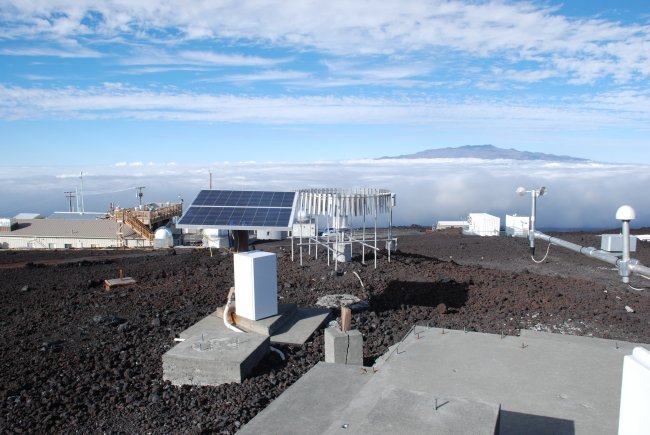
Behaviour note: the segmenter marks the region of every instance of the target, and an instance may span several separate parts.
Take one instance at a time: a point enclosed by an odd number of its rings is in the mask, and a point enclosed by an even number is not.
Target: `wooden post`
[[[344,332],[350,330],[351,326],[351,308],[341,306],[341,331]]]
[[[235,246],[234,247],[236,252],[248,252],[249,248],[249,238],[247,230],[234,230],[233,233]]]
[[[120,269],[119,272],[119,278],[122,279],[124,278],[124,274],[122,269]]]

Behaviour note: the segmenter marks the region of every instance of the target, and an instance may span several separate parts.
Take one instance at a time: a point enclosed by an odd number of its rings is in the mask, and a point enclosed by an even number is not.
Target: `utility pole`
[[[137,186],[139,187],[134,188],[138,190],[138,193],[135,195],[138,196],[140,208],[143,204],[142,203],[143,194],[142,190],[147,186]]]
[[[73,210],[73,206],[72,199],[76,197],[76,192],[72,191],[67,191],[63,193],[65,194],[65,195],[68,200],[69,204],[69,212],[72,212]]]
[[[208,170],[209,174],[209,189],[212,190],[212,173],[210,169]]]
[[[83,188],[83,172],[80,173],[81,187],[80,193],[81,197],[81,213],[83,214],[85,211],[84,205]]]

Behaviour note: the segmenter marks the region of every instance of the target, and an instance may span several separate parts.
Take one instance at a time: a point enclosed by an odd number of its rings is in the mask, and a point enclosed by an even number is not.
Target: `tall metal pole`
[[[532,208],[530,220],[529,233],[529,240],[530,252],[532,256],[534,256],[535,250],[535,242],[536,220],[536,206],[537,192],[536,188],[531,190],[532,204]]]
[[[71,212],[73,211],[73,207],[72,198],[77,196],[76,195],[75,192],[70,191],[64,192],[68,200],[69,204],[69,212]]]
[[[81,197],[81,213],[83,214],[85,211],[84,205],[83,188],[83,172],[80,173],[81,185],[81,189],[80,193]]]
[[[629,283],[629,271],[628,266],[630,262],[630,220],[622,220],[622,228],[623,248],[621,262],[619,265],[619,273],[621,277],[623,283]]]
[[[135,188],[138,190],[137,196],[139,199],[139,203],[141,209],[142,207],[142,202],[143,194],[142,190],[147,186],[139,186]]]

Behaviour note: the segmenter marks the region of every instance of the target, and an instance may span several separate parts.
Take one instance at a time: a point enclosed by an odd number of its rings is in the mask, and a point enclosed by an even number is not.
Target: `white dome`
[[[173,236],[171,231],[167,228],[160,228],[155,231],[155,232],[154,236],[156,240],[164,240],[173,239]]]
[[[616,219],[626,221],[634,220],[636,217],[634,209],[631,206],[627,205],[623,205],[617,210],[616,215]]]

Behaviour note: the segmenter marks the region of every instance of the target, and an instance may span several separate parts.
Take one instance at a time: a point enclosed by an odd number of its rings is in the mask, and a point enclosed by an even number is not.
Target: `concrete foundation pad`
[[[299,308],[288,321],[283,324],[271,337],[271,343],[294,345],[300,346],[304,344],[310,336],[328,320],[330,313],[330,309],[314,308]]]
[[[272,335],[279,329],[294,315],[297,309],[297,304],[278,304],[278,314],[258,320],[253,320],[240,316],[236,316],[236,324],[239,328],[249,332],[254,332],[263,335]],[[223,306],[218,308],[214,314],[222,319],[224,307]]]
[[[374,375],[371,370],[362,370],[358,367],[320,362],[276,399],[265,409],[240,429],[236,434],[243,435],[277,434],[294,435],[322,435],[345,409],[351,399]]]
[[[171,381],[175,385],[218,385],[231,382],[241,382],[269,351],[269,337],[253,333],[239,333],[228,329],[222,324],[187,338],[171,349],[162,356],[163,372],[163,379]]]
[[[458,398],[438,397],[433,393],[407,390],[397,387],[386,388],[382,385],[373,386],[373,381],[370,381],[323,434],[340,434],[342,429],[347,429],[346,433],[374,435],[403,433],[413,435],[424,434],[455,435],[493,435],[498,432],[500,405]]]
[[[343,433],[342,425],[348,424],[347,433],[381,433],[372,421],[386,417],[386,424],[399,423],[391,432],[408,433],[419,428],[408,426],[417,422],[407,415],[409,406],[429,406],[436,399],[458,403],[468,422],[456,420],[452,415],[448,421],[455,426],[446,433],[469,433],[464,429],[469,426],[472,434],[495,430],[491,413],[500,403],[499,435],[517,434],[590,435],[617,433],[623,360],[638,344],[619,341],[537,332],[524,330],[519,337],[422,327],[416,327],[400,344],[392,347],[373,368],[361,368],[347,365],[319,363],[261,413],[245,426],[241,434]],[[441,416],[419,415],[425,408],[418,410],[417,425],[435,428],[429,432],[434,434],[444,419],[430,420]],[[485,417],[475,421],[463,410],[474,407]]]
[[[237,326],[242,329],[258,333],[262,335],[270,335],[270,343],[293,345],[301,345],[329,318],[330,310],[321,308],[297,308],[295,304],[279,304],[279,314],[270,318],[253,321],[248,319],[238,318]],[[223,307],[220,307],[214,312],[179,334],[180,338],[186,339],[197,334],[214,331],[223,327]]]

